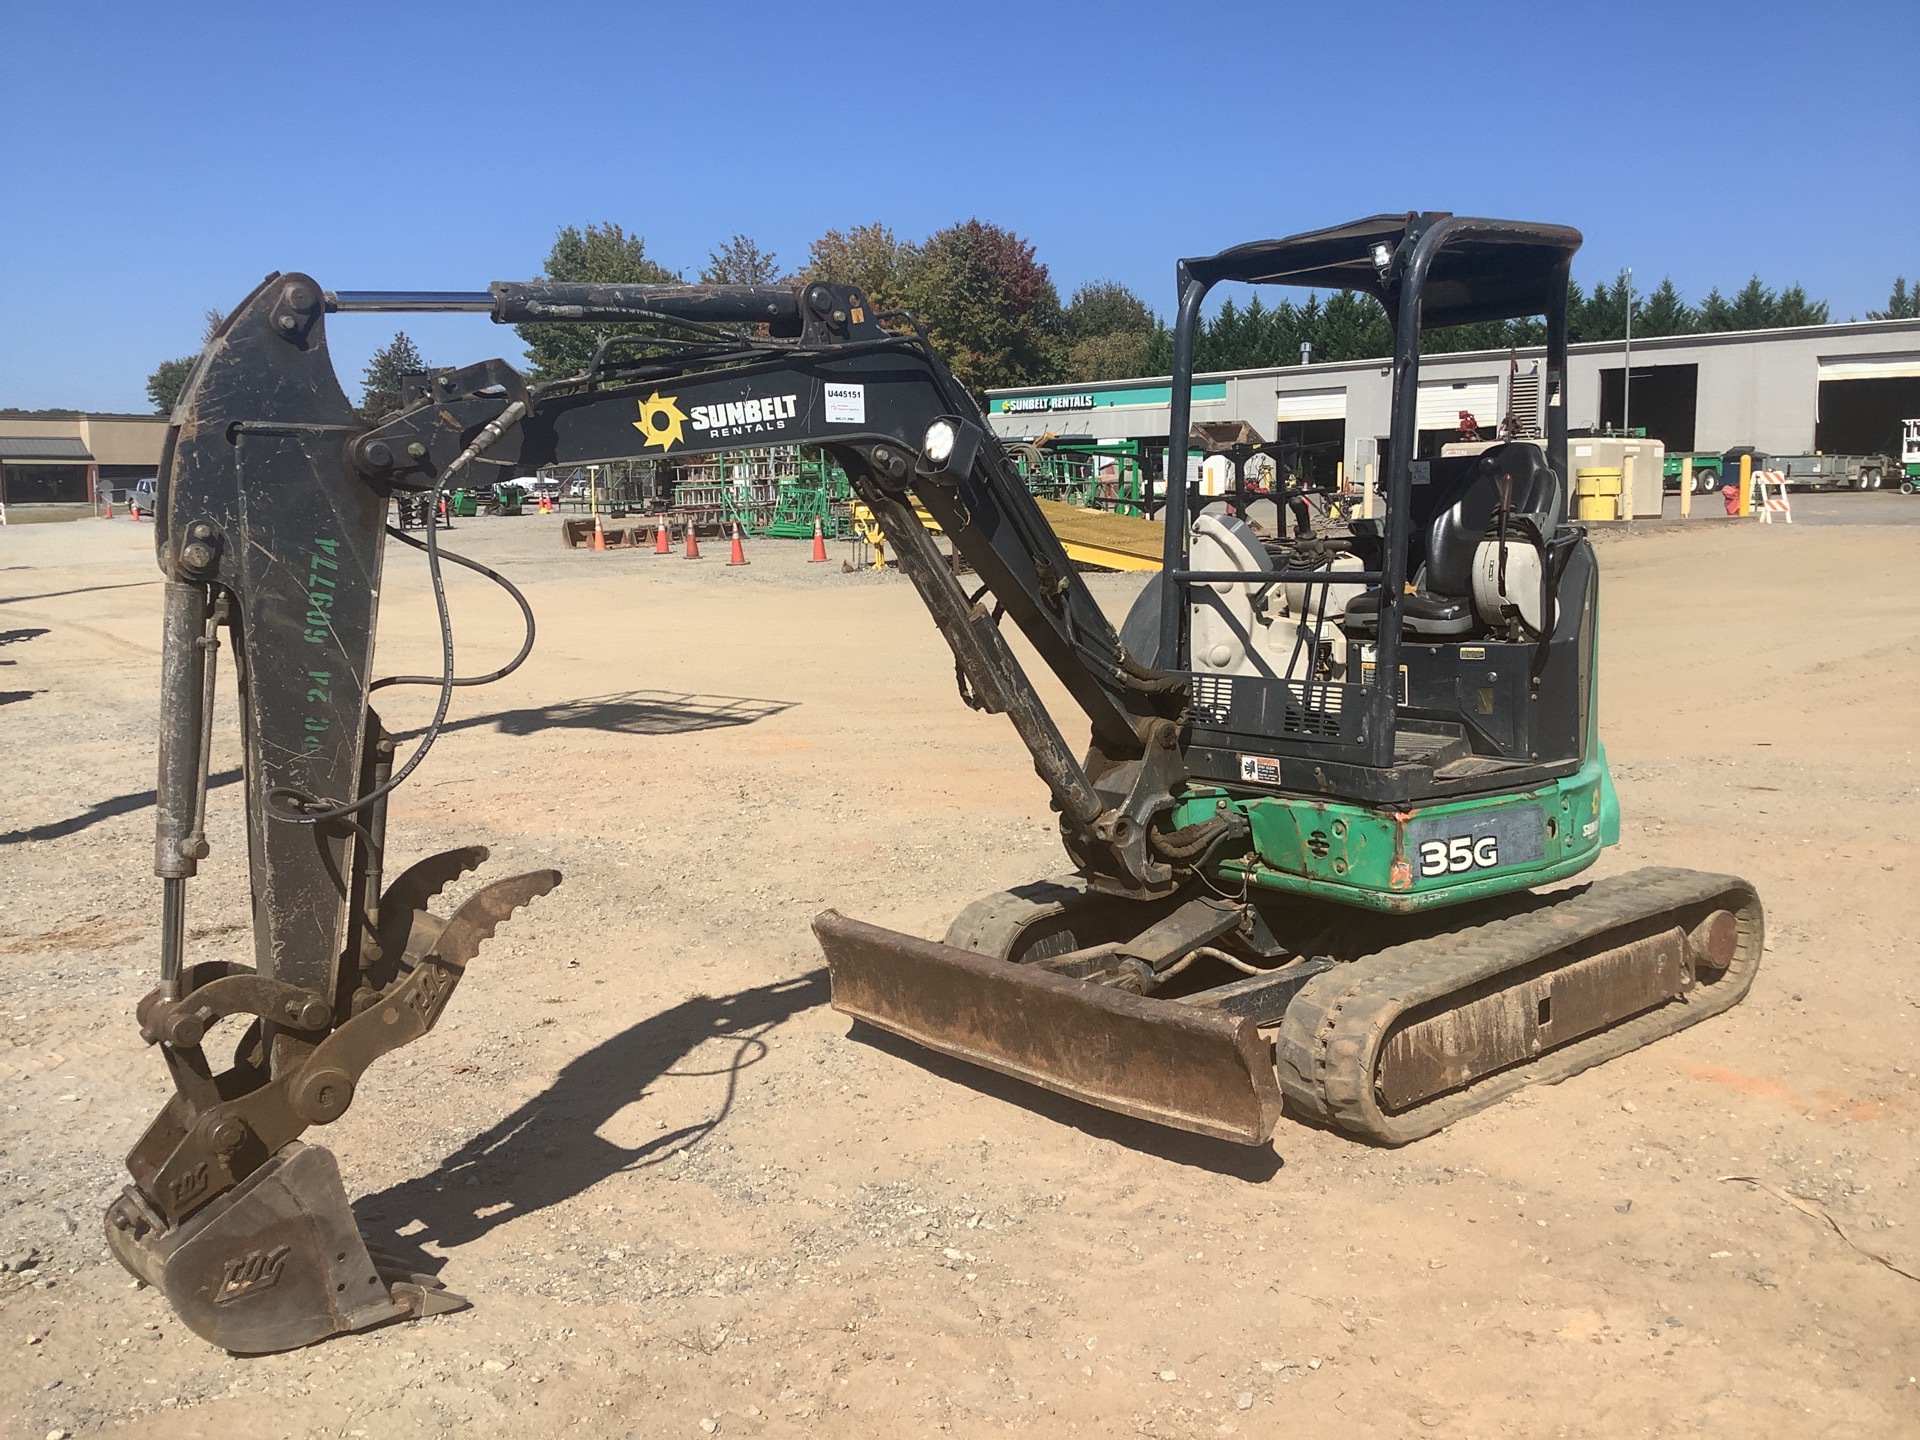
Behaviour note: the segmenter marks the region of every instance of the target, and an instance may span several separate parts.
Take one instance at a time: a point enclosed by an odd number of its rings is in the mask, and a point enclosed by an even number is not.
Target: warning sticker
[[[863,425],[867,423],[865,401],[864,384],[826,384],[825,389],[825,420],[830,423]]]
[[[1238,754],[1241,781],[1278,786],[1281,782],[1280,763],[1277,758],[1258,755]]]

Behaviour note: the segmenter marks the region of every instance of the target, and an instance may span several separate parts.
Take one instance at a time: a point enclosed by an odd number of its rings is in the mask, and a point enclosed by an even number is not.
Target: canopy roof
[[[1441,212],[1380,215],[1281,239],[1246,243],[1211,256],[1183,261],[1188,273],[1209,285],[1223,281],[1362,291],[1386,302],[1388,294],[1372,255],[1377,244],[1396,250],[1411,229],[1438,226],[1443,232],[1424,289],[1422,321],[1424,328],[1546,313],[1558,267],[1578,249],[1583,237],[1570,227],[1526,222],[1458,217]]]

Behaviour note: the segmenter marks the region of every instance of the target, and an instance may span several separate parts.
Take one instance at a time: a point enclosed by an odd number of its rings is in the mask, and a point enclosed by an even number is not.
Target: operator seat
[[[1453,502],[1435,512],[1425,535],[1424,561],[1416,573],[1416,589],[1402,599],[1402,632],[1410,640],[1443,641],[1472,632],[1476,622],[1472,593],[1474,553],[1492,528],[1503,494],[1511,494],[1512,517],[1528,522],[1543,542],[1553,536],[1565,518],[1565,488],[1538,445],[1526,442],[1511,442],[1493,447],[1474,458]],[[1348,601],[1343,625],[1349,635],[1364,638],[1378,634],[1381,592],[1375,590]],[[1531,544],[1527,525],[1509,523],[1515,543]]]

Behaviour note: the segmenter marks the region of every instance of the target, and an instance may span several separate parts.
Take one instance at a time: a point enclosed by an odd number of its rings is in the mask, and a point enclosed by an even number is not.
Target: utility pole
[[[1623,393],[1622,434],[1630,434],[1631,337],[1633,295],[1632,272],[1630,267],[1626,270],[1627,284],[1624,352],[1623,365]]]

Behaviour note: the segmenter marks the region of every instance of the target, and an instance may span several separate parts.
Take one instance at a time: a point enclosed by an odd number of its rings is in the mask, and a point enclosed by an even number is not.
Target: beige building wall
[[[74,438],[84,443],[96,464],[158,467],[165,441],[168,421],[166,416],[80,416],[59,418],[28,418],[0,417],[0,436],[31,438]]]

